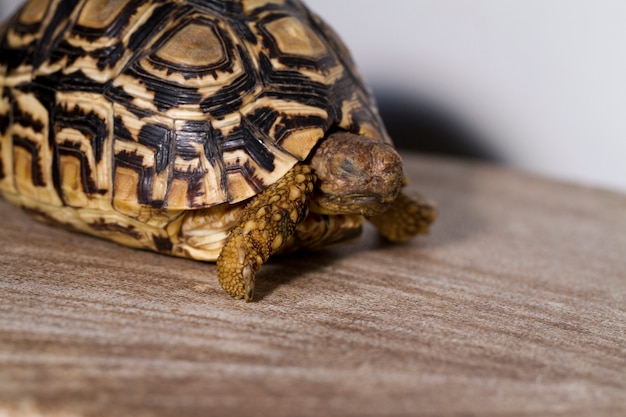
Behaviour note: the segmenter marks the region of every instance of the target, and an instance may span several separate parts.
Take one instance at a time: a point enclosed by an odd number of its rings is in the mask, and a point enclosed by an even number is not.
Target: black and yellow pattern
[[[332,126],[387,139],[370,98],[340,42],[322,22],[297,1],[161,1],[117,0],[105,2],[69,0],[30,0],[3,29],[0,57],[2,91],[2,190],[42,196],[42,203],[80,207],[105,197],[113,201],[113,208],[126,213],[127,205],[175,210],[204,208],[227,202],[238,202],[253,196],[284,175],[296,162],[303,159]],[[30,164],[32,175],[25,177],[15,169],[26,170]]]

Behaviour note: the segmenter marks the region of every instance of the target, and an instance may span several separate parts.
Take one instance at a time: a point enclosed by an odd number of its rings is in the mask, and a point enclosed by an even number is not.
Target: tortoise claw
[[[254,295],[255,285],[254,272],[250,266],[245,266],[242,272],[243,283],[245,291],[244,300],[248,302],[252,301]]]

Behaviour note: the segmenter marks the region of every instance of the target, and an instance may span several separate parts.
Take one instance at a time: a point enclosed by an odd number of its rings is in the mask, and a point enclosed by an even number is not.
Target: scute
[[[89,1],[85,2],[77,20],[76,25],[86,28],[102,30],[110,26],[113,22],[122,12],[128,5],[129,0],[107,0],[105,1]]]
[[[328,51],[323,42],[319,39],[317,34],[307,25],[300,20],[291,16],[287,16],[271,21],[265,26],[266,30],[270,33],[280,53],[289,56],[300,56],[312,59],[319,59],[327,55]]]
[[[389,142],[372,100],[339,39],[299,1],[247,0],[237,2],[133,0],[92,1],[88,0],[31,0],[5,28],[0,43],[0,152],[0,191],[28,197],[30,204],[111,211],[136,219],[148,210],[182,211],[244,201],[274,183],[299,161],[306,159],[313,148],[332,128],[365,133]],[[43,124],[39,130],[31,124],[38,120]]]
[[[27,25],[34,24],[38,23],[42,21],[49,6],[51,0],[30,0],[24,8],[22,13],[19,15],[19,19],[20,23]]]
[[[171,37],[155,55],[159,58],[166,62],[175,63],[180,66],[206,68],[214,66],[223,61],[226,55],[226,51],[224,51],[223,44],[214,31],[211,26],[199,23],[192,23],[181,29]]]

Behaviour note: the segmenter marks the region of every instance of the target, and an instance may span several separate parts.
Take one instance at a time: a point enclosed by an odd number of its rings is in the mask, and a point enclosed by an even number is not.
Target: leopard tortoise
[[[420,196],[410,198],[400,191],[405,182],[402,162],[384,128],[372,97],[355,69],[348,50],[328,26],[297,0],[30,0],[0,28],[0,191],[5,198],[40,219],[133,247],[217,263],[218,280],[225,291],[235,298],[252,299],[256,273],[272,254],[304,248],[313,249],[357,238],[365,217],[390,241],[404,241],[427,231],[436,214],[434,206]]]

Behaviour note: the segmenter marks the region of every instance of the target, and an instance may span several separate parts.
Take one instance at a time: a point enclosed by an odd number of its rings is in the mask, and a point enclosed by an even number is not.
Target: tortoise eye
[[[340,173],[349,176],[362,176],[363,172],[362,168],[354,162],[353,158],[345,158],[338,166]]]

